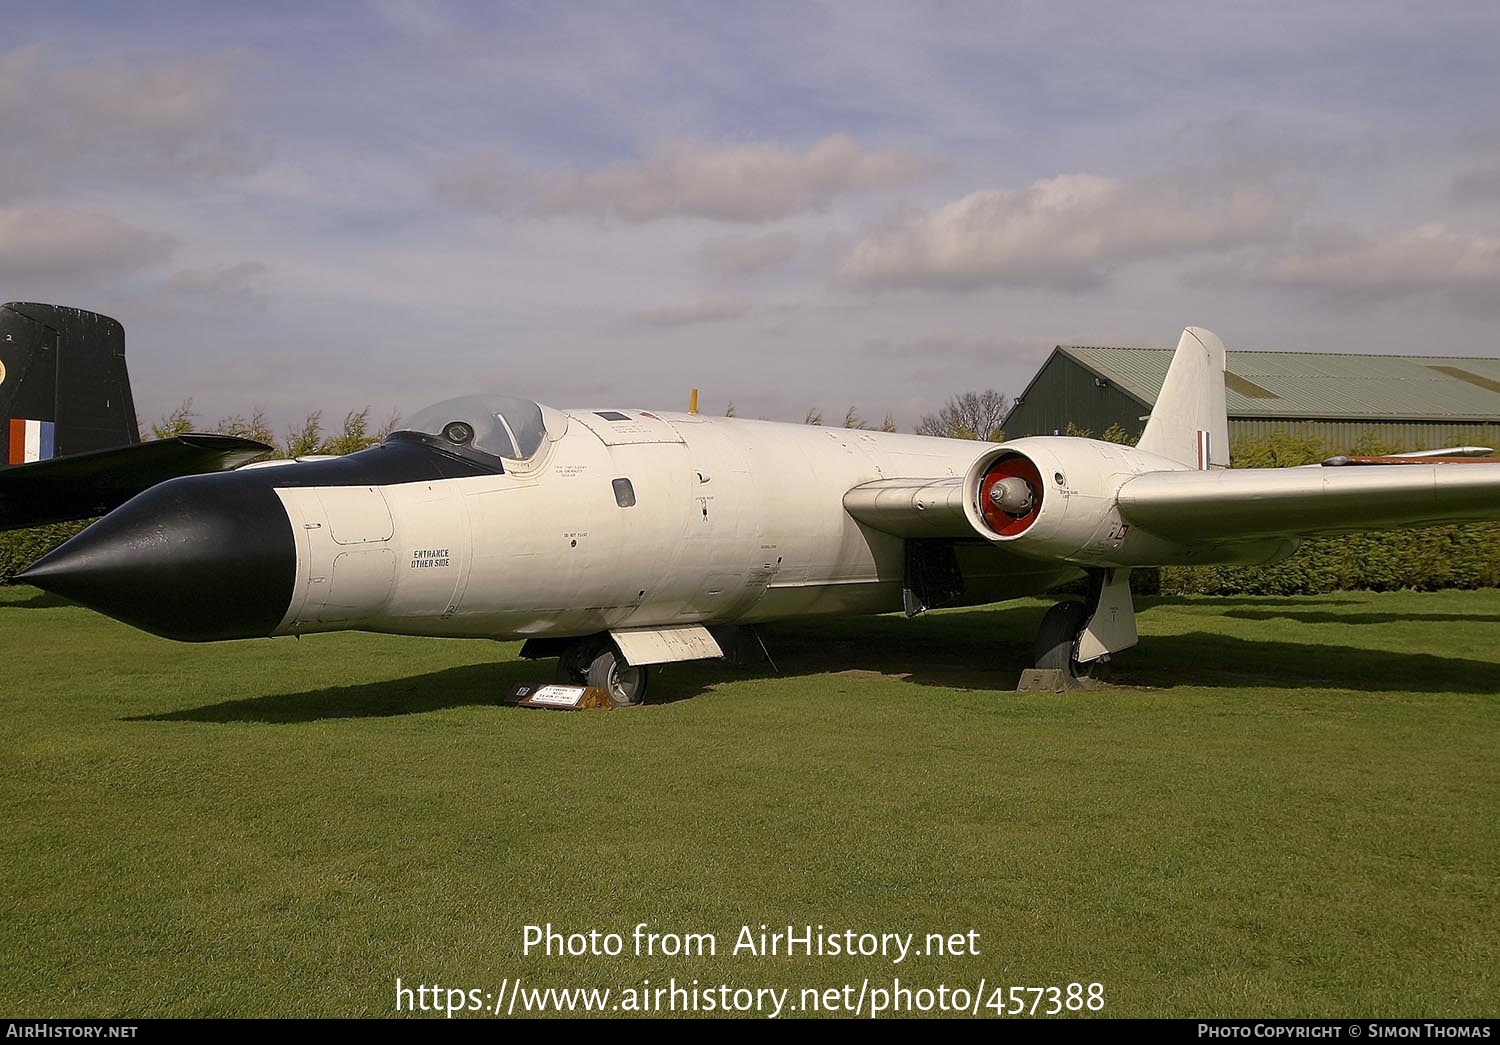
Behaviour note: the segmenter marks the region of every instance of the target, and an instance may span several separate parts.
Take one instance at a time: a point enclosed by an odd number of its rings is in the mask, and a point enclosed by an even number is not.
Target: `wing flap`
[[[1119,493],[1119,509],[1126,520],[1160,537],[1184,540],[1229,540],[1274,536],[1302,536],[1500,519],[1500,463],[1457,465],[1406,464],[1396,468],[1306,468],[1163,472],[1144,474],[1125,483]]]

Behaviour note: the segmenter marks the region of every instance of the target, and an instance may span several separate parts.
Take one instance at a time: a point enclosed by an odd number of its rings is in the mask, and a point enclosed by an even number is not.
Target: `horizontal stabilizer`
[[[175,437],[0,468],[0,531],[103,515],[151,486],[180,476],[205,473],[236,467],[270,451],[271,447],[253,440],[216,434],[187,434]]]

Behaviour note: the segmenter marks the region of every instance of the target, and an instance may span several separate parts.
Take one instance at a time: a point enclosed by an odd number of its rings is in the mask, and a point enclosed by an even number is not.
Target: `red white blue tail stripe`
[[[14,418],[9,420],[8,435],[8,464],[15,465],[50,459],[55,456],[55,422]]]
[[[1211,459],[1211,447],[1210,432],[1203,430],[1197,430],[1195,439],[1196,465],[1198,470],[1209,470]]]

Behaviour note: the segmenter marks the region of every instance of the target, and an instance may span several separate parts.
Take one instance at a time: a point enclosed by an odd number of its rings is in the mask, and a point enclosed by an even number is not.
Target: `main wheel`
[[[1064,601],[1056,604],[1049,609],[1042,620],[1035,646],[1035,666],[1039,668],[1062,670],[1073,678],[1087,677],[1093,665],[1081,665],[1075,658],[1076,643],[1089,618],[1088,608],[1081,602]]]
[[[637,706],[644,702],[649,680],[649,673],[646,667],[628,665],[610,644],[599,651],[587,669],[587,684],[604,690],[615,707],[630,707]]]

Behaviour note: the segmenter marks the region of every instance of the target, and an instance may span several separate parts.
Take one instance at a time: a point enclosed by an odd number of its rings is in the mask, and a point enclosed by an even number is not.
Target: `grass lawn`
[[[657,676],[652,705],[638,711],[567,714],[496,706],[513,683],[550,676],[551,665],[517,661],[518,645],[347,634],[194,646],[162,641],[27,588],[0,588],[0,904],[0,1016],[391,1015],[396,981],[497,991],[508,977],[538,987],[662,985],[671,978],[745,987],[881,986],[1105,984],[1108,1015],[1497,1015],[1500,996],[1500,591],[1143,601],[1140,646],[1117,659],[1113,688],[1068,697],[1011,693],[1044,603],[896,618],[780,624],[768,640],[778,666],[682,665]],[[979,956],[883,958],[731,955],[741,925],[884,933],[978,932]],[[626,934],[622,957],[522,957],[523,926],[549,922],[563,930]],[[717,956],[673,959],[631,956],[628,934],[639,921],[660,932],[713,932]]]

